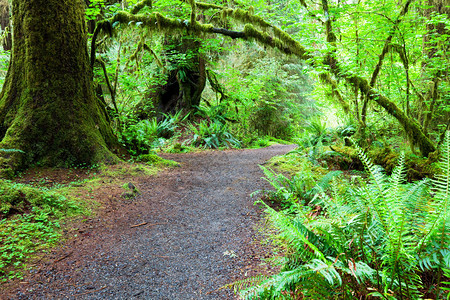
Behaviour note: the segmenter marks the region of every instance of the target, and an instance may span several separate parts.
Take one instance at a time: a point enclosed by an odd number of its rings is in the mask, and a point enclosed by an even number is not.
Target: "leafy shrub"
[[[226,125],[221,123],[217,121],[213,122],[209,122],[208,120],[201,120],[196,126],[191,124],[189,127],[193,134],[194,135],[190,142],[190,144],[196,147],[212,148],[227,147],[240,147],[240,142],[234,138],[232,134],[228,132]]]
[[[231,120],[233,116],[228,112],[228,108],[226,104],[225,103],[221,103],[221,104],[213,106],[207,107],[202,107],[204,106],[198,107],[197,106],[198,111],[194,114],[197,115],[204,119],[207,119],[212,122],[218,122],[224,124]]]
[[[282,211],[278,212],[266,205],[266,211],[271,221],[279,231],[279,238],[287,245],[287,252],[281,272],[271,277],[260,277],[245,280],[235,283],[235,287],[241,289],[241,296],[245,299],[365,299],[369,297],[379,297],[385,299],[420,299],[424,297],[442,298],[444,292],[442,278],[450,267],[449,232],[450,211],[448,207],[450,199],[450,133],[448,131],[441,151],[442,155],[439,165],[442,173],[433,180],[426,179],[410,184],[405,184],[404,155],[401,156],[399,163],[391,176],[387,176],[380,168],[372,163],[358,146],[358,152],[368,174],[368,178],[356,177],[348,187],[340,188],[334,183],[330,196],[322,192],[307,205],[295,204],[295,213]],[[321,209],[324,213],[318,213],[318,205]]]
[[[315,182],[315,178],[312,172],[308,172],[304,167],[302,171],[296,173],[290,178],[282,174],[278,174],[271,169],[263,166],[260,166],[264,173],[265,177],[264,179],[270,183],[275,189],[274,191],[264,191],[270,200],[280,205],[284,208],[289,208],[299,203],[305,205],[309,203],[319,191],[327,188],[331,179],[341,173],[340,171],[336,171],[330,172],[325,176],[322,179],[317,185]]]
[[[178,124],[186,119],[188,115],[181,118],[182,114],[182,110],[173,115],[164,114],[164,118],[158,123],[156,118],[149,120],[145,119],[145,120],[136,121],[132,119],[124,121],[124,128],[120,134],[119,139],[130,152],[135,155],[147,153],[152,149],[163,145],[165,140],[173,136],[179,125]]]
[[[157,136],[160,137],[165,138],[169,138],[173,136],[175,132],[175,131],[178,127],[178,124],[184,121],[189,115],[189,114],[185,115],[182,119],[182,115],[183,111],[182,112],[181,110],[174,114],[175,115],[166,114],[162,115],[165,117],[157,124]]]
[[[152,147],[153,142],[156,140],[157,136],[158,125],[156,119],[150,120],[142,120],[136,123],[130,122],[132,124],[125,125],[119,137],[120,142],[133,154],[147,153]]]

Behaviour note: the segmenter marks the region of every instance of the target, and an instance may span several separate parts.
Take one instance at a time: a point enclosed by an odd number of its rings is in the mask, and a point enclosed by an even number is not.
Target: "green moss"
[[[8,280],[9,278],[20,277],[20,270],[25,267],[25,263],[32,253],[52,246],[58,243],[61,239],[61,228],[60,223],[66,216],[86,213],[86,209],[82,206],[80,201],[72,199],[58,191],[51,191],[39,189],[29,186],[8,181],[0,180],[0,254],[0,282]]]
[[[407,174],[407,181],[413,181],[422,179],[425,177],[431,178],[440,173],[440,169],[436,167],[436,162],[438,158],[436,155],[432,155],[428,158],[419,157],[411,153],[407,153],[405,156],[405,167]],[[373,160],[374,163],[382,166],[388,174],[392,173],[393,169],[398,165],[398,160],[401,154],[389,147],[384,147],[382,148],[377,148],[371,149],[368,153],[369,157]]]
[[[223,9],[223,6],[221,6],[213,4],[202,2],[196,2],[197,9],[198,8],[202,10],[215,9]]]
[[[135,198],[137,196],[141,194],[141,193],[139,190],[133,183],[129,182],[130,183],[125,183],[122,187],[125,191],[126,192],[122,193],[121,197],[127,199]]]
[[[84,7],[81,2],[74,3],[68,0],[50,0],[44,5],[38,0],[29,1],[14,1],[13,6],[13,16],[15,20],[14,43],[12,54],[13,65],[8,72],[5,86],[0,96],[0,125],[2,129],[0,147],[20,149],[23,153],[6,154],[0,153],[2,160],[1,168],[15,170],[35,164],[53,166],[66,166],[70,164],[91,164],[101,161],[116,162],[117,158],[110,150],[119,146],[107,120],[105,109],[96,99],[94,95],[91,70],[86,50],[87,38],[84,18]],[[65,12],[55,14],[55,11]]]
[[[174,161],[164,159],[160,157],[155,154],[143,154],[145,155],[141,155],[138,157],[139,161],[145,162],[150,165],[161,166],[174,167],[178,167],[179,165],[180,164]]]
[[[150,165],[134,164],[118,164],[113,167],[103,166],[100,169],[102,177],[109,178],[114,181],[114,180],[130,176],[134,177],[149,176],[156,175],[159,169],[155,166]],[[105,180],[100,178],[96,180],[101,182]]]
[[[0,216],[4,217],[9,215],[18,213],[20,214],[29,212],[33,209],[37,208],[51,210],[55,210],[64,212],[77,210],[78,208],[75,202],[56,192],[41,190],[33,187],[4,180],[0,180]]]
[[[146,6],[152,8],[152,0],[143,0],[139,2],[132,8],[131,12],[132,14],[136,14],[142,9]]]
[[[320,173],[322,172],[322,168],[313,166],[313,164],[303,155],[298,152],[291,152],[281,156],[274,157],[267,162],[269,168],[275,169],[280,172],[286,173],[290,175],[293,175],[306,169],[311,170],[315,169],[316,171]]]
[[[164,149],[164,152],[171,153],[186,153],[198,150],[197,148],[183,145],[180,143],[175,143],[175,144],[166,149]]]

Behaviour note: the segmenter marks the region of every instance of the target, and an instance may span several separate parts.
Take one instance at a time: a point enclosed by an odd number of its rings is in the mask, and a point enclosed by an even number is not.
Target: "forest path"
[[[236,297],[228,290],[217,290],[222,286],[245,276],[246,272],[258,265],[265,254],[262,248],[251,241],[256,237],[254,229],[259,220],[260,213],[249,194],[268,185],[261,179],[262,173],[258,165],[274,156],[283,154],[293,149],[293,145],[275,145],[264,149],[244,150],[212,151],[183,154],[164,154],[163,157],[180,162],[182,167],[161,172],[155,177],[136,183],[142,194],[128,204],[118,204],[112,201],[108,213],[85,221],[77,233],[78,237],[68,241],[66,245],[52,254],[51,260],[43,263],[24,279],[25,283],[10,293],[7,299],[219,299],[232,299]]]

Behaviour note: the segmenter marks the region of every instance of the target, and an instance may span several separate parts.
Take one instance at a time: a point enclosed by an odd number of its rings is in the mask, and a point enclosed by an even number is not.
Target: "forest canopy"
[[[342,123],[352,126],[356,138],[362,145],[367,146],[384,136],[400,133],[405,136],[412,152],[427,157],[436,150],[449,126],[448,33],[448,4],[443,1],[369,1],[347,2],[319,1],[280,2],[233,1],[225,3],[186,1],[116,1],[96,0],[78,4],[85,10],[84,17],[87,21],[86,34],[76,38],[89,44],[89,58],[77,58],[88,62],[91,70],[79,70],[87,76],[93,71],[92,92],[97,91],[93,100],[106,110],[109,124],[99,133],[107,140],[108,148],[119,150],[107,128],[111,126],[121,145],[145,153],[150,146],[135,134],[140,128],[147,131],[152,119],[156,117],[156,123],[169,122],[167,115],[198,113],[204,108],[216,107],[231,130],[230,134],[241,140],[251,132],[289,140],[299,135],[310,117],[321,115],[320,106],[327,107],[324,111],[337,111]],[[9,113],[2,113],[2,148],[21,150],[14,152],[3,151],[6,165],[10,164],[14,168],[36,163],[60,165],[62,161],[77,163],[90,163],[83,154],[72,155],[70,150],[56,155],[53,150],[31,150],[25,136],[17,137],[17,131],[24,123],[12,121],[20,119],[21,112],[14,116]],[[11,95],[18,95],[9,86],[8,79],[19,67],[20,42],[16,42],[9,74],[4,85],[1,103],[4,111],[10,107]],[[13,17],[36,8],[14,1],[12,7]],[[276,69],[275,73],[257,67],[264,60]],[[55,4],[46,15],[57,12],[63,6]],[[16,136],[14,141],[9,138],[13,130]],[[239,73],[233,73],[237,61]],[[211,96],[216,97],[217,103],[213,105]],[[270,124],[266,131],[262,124]],[[104,153],[95,159],[105,158]],[[246,84],[239,86],[243,78]],[[38,23],[38,18],[29,21]]]

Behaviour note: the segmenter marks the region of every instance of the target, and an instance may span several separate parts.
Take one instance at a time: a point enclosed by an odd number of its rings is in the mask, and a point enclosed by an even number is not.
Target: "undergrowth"
[[[278,231],[276,236],[283,246],[285,254],[280,272],[271,276],[261,276],[245,279],[231,284],[243,299],[366,299],[370,298],[393,299],[422,299],[426,298],[441,299],[447,297],[450,265],[449,234],[450,213],[448,207],[450,199],[450,132],[446,132],[445,141],[440,149],[441,157],[438,164],[441,172],[432,179],[425,179],[411,183],[406,182],[405,155],[401,155],[397,166],[389,177],[379,166],[373,164],[359,147],[355,146],[366,171],[365,176],[353,176],[348,180],[335,177],[330,181],[330,189],[322,184],[316,184],[313,198],[297,188],[300,177],[290,179],[266,169],[266,177],[276,189],[274,196],[289,200],[289,207],[278,211],[261,201],[271,223]]]
[[[61,223],[66,216],[74,215],[85,211],[81,204],[55,191],[44,190],[25,185],[3,180],[0,183],[0,283],[12,278],[21,278],[21,270],[26,266],[25,263],[33,253],[42,250],[58,243],[61,238]]]

